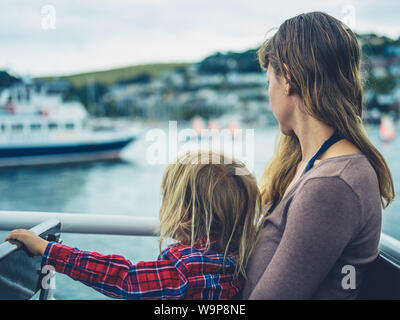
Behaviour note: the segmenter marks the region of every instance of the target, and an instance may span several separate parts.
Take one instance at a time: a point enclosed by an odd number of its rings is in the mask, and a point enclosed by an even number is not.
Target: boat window
[[[34,123],[30,125],[30,129],[33,131],[36,131],[41,129],[41,124],[35,123]]]
[[[15,124],[12,124],[11,127],[12,131],[18,132],[23,130],[23,124],[19,123]]]
[[[67,130],[71,130],[75,128],[75,124],[73,123],[67,123],[66,122],[65,127]]]
[[[3,122],[0,127],[0,130],[3,132],[7,131],[6,130],[6,126]]]
[[[54,130],[58,128],[58,124],[54,122],[50,122],[48,125],[48,127],[50,130]]]

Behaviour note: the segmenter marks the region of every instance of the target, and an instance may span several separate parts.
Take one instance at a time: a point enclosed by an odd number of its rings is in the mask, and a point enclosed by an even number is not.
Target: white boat
[[[37,92],[33,86],[24,85],[3,90],[0,94],[0,167],[9,166],[38,165],[118,159],[121,151],[125,147],[137,138],[137,133],[131,129],[122,130],[94,131],[88,127],[89,114],[80,102],[63,102],[61,96],[48,94],[44,88]]]

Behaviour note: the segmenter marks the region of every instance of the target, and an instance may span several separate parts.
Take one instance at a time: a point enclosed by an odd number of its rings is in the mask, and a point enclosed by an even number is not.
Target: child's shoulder
[[[176,258],[180,258],[184,257],[188,255],[200,255],[204,254],[204,250],[205,251],[203,247],[194,246],[180,242],[175,243],[171,244],[161,252],[160,257],[164,258],[168,258],[172,255],[176,257]]]
[[[168,260],[184,262],[186,264],[198,264],[196,263],[206,264],[223,265],[227,266],[235,264],[235,259],[231,256],[224,257],[224,254],[220,252],[217,248],[217,244],[214,240],[210,242],[208,247],[206,242],[200,241],[193,245],[182,243],[180,242],[169,245],[161,254],[160,257],[163,260]]]

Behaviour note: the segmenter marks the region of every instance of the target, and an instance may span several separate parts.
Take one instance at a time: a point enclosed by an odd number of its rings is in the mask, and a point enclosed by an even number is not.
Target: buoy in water
[[[220,129],[218,122],[215,120],[210,120],[208,124],[208,129],[213,133],[217,133],[221,130]]]
[[[379,133],[381,140],[386,141],[391,141],[395,138],[396,134],[395,127],[393,120],[390,117],[386,116],[382,116],[380,125],[379,129]]]
[[[235,122],[231,121],[228,125],[229,126],[227,126],[229,130],[233,137],[241,136],[242,132],[238,126]]]
[[[205,128],[203,120],[200,118],[195,118],[192,122],[192,128],[196,133],[199,136],[201,136],[202,132]]]

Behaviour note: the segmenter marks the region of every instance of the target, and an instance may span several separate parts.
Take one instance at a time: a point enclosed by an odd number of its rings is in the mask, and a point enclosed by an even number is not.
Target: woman
[[[390,171],[383,157],[369,141],[362,124],[362,87],[360,77],[360,49],[355,34],[340,21],[323,12],[311,12],[286,20],[274,35],[262,45],[258,52],[260,63],[263,69],[267,69],[267,77],[271,107],[280,127],[281,134],[275,153],[265,170],[261,184],[261,189],[265,218],[260,237],[248,267],[248,280],[243,291],[243,299],[353,299],[357,297],[368,265],[377,257],[381,226],[381,207],[386,208],[394,198],[394,187]]]

